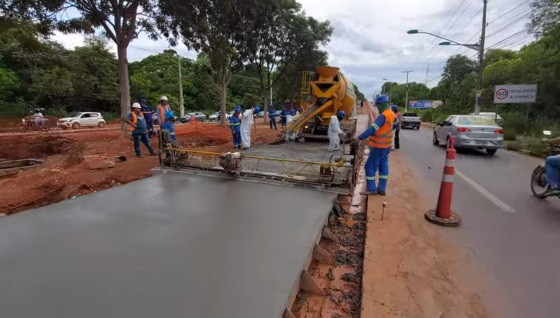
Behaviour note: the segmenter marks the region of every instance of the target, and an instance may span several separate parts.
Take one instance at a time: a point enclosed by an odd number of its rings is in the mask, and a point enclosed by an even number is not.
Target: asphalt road
[[[458,153],[455,163],[456,171],[453,198],[453,209],[462,216],[463,222],[459,228],[441,228],[445,235],[467,248],[481,270],[480,277],[488,286],[485,296],[491,311],[499,317],[558,317],[560,313],[560,198],[540,200],[533,197],[530,190],[530,179],[532,171],[543,160],[500,149],[495,156],[489,156],[482,152],[474,150]],[[401,149],[416,175],[428,201],[435,207],[445,159],[445,148],[432,145],[432,129],[423,127],[419,130],[401,130]]]

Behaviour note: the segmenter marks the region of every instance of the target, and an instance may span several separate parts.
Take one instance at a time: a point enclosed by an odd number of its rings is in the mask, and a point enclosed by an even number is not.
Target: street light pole
[[[179,91],[179,95],[180,111],[180,115],[182,119],[184,116],[184,103],[183,90],[182,81],[181,58],[179,54],[177,54],[178,60],[178,73]]]
[[[409,71],[403,71],[403,73],[406,73],[406,85],[407,85],[405,101],[405,111],[406,113],[408,109],[408,105],[409,89],[409,73],[414,71],[410,70],[407,70]]]
[[[475,112],[474,110],[475,115],[479,115],[481,103],[482,93],[482,80],[484,65],[484,48],[485,44],[486,22],[487,0],[483,0],[483,7],[482,28],[481,35],[478,50],[479,48],[478,60],[479,64],[478,69],[477,90],[475,102]]]

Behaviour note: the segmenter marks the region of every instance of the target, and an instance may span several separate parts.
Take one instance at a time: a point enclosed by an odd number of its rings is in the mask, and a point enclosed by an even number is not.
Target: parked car
[[[219,112],[216,112],[212,114],[207,118],[211,121],[217,121],[219,117]]]
[[[495,113],[496,112],[479,112],[479,116],[484,116],[493,119],[498,125],[503,126],[503,119],[500,115]],[[476,115],[473,113],[469,115]]]
[[[72,114],[68,117],[62,118],[58,120],[57,126],[64,129],[70,128],[77,129],[83,127],[97,127],[101,128],[105,127],[106,123],[102,116],[100,112],[78,112]]]
[[[450,138],[455,138],[455,148],[460,148],[485,149],[489,155],[494,155],[503,145],[503,128],[496,124],[494,120],[485,116],[463,115],[451,115],[443,122],[436,127],[433,136],[433,145],[440,145],[442,142],[447,144]]]
[[[401,126],[402,128],[406,128],[410,127],[414,129],[419,129],[421,124],[420,118],[416,113],[412,113],[408,112],[409,113],[403,113]]]
[[[234,111],[230,111],[232,112],[226,113],[226,120],[229,120],[234,113]],[[221,115],[222,114],[218,113],[218,120],[221,120]]]
[[[190,122],[191,118],[191,115],[190,114],[186,114],[180,118],[181,123],[186,123]]]
[[[257,113],[256,117],[259,118],[264,118],[264,111],[261,111]]]
[[[190,116],[195,118],[196,121],[204,122],[207,118],[208,117],[204,114],[200,112],[193,112],[189,113]]]

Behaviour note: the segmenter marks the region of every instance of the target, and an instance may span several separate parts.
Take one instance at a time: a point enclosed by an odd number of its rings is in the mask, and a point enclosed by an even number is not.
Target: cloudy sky
[[[476,51],[456,46],[438,46],[440,41],[428,35],[421,34],[409,35],[405,32],[410,29],[416,29],[437,34],[464,43],[476,43],[480,35],[483,1],[479,0],[394,0],[390,1],[356,0],[299,0],[307,14],[321,20],[329,20],[335,29],[330,43],[324,48],[329,54],[329,63],[334,66],[339,66],[369,99],[380,87],[384,80],[399,82],[406,82],[405,70],[411,70],[409,81],[423,82],[430,86],[436,86],[446,59],[453,54],[463,53],[476,59]],[[530,1],[524,0],[490,0],[488,6],[486,47],[516,49],[531,41],[533,37],[525,32],[525,24],[529,21]],[[143,36],[131,43],[129,50],[129,60],[134,61],[162,51],[168,47],[166,41],[152,41]],[[72,48],[83,43],[83,38],[80,34],[70,35],[58,35],[54,38],[68,48]],[[175,49],[184,57],[195,57],[196,53],[188,51],[183,45]]]

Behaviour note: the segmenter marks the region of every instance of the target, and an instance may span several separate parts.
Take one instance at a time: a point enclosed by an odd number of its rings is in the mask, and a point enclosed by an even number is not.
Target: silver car
[[[494,120],[485,116],[465,115],[451,115],[446,120],[436,127],[433,136],[433,145],[440,145],[443,141],[446,145],[451,137],[455,137],[455,148],[485,149],[489,155],[494,155],[498,149],[503,147],[503,129],[496,124]]]

